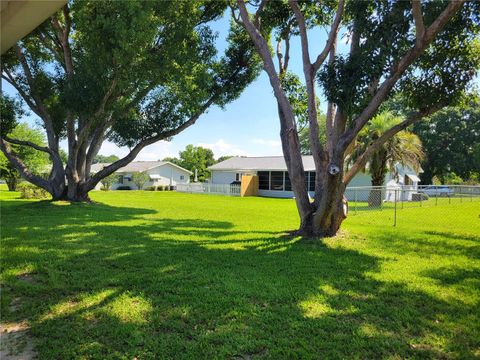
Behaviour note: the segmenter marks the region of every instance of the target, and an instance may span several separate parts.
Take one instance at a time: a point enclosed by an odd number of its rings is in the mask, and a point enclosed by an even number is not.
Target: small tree
[[[370,158],[362,170],[368,172],[371,176],[371,185],[375,187],[382,186],[388,171],[394,174],[397,162],[404,166],[408,166],[419,171],[424,155],[421,142],[417,135],[409,131],[405,130],[396,134],[390,138],[372,154]],[[403,118],[388,111],[384,111],[373,118],[365,128],[360,132],[355,149],[348,159],[348,164],[354,164],[370,145],[373,142],[379,138],[387,131],[394,126],[402,122]],[[369,203],[370,206],[380,206],[382,201],[381,190],[376,189],[370,192]]]
[[[102,184],[104,190],[110,190],[112,185],[118,180],[118,175],[117,175],[114,173],[106,177],[101,180],[101,184]]]
[[[163,161],[168,161],[189,170],[194,174],[196,169],[197,171],[198,180],[204,182],[210,175],[208,167],[216,163],[215,162],[214,155],[211,149],[206,148],[199,146],[195,146],[191,144],[186,146],[185,150],[179,152],[179,158],[171,157],[164,158]],[[194,176],[192,173],[191,177],[192,181]]]
[[[136,185],[139,190],[142,190],[144,186],[149,180],[149,174],[145,172],[134,172],[132,175],[132,179],[131,181]]]

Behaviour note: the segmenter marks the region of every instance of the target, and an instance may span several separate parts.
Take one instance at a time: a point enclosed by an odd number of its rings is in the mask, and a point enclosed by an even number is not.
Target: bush
[[[50,197],[50,194],[45,190],[34,185],[30,183],[22,183],[17,186],[17,192],[18,190],[21,194],[21,198],[24,199],[46,199]]]
[[[126,185],[122,185],[122,186],[117,187],[117,190],[131,190],[131,187]]]
[[[151,186],[147,187],[143,190],[148,191],[156,191],[157,189],[157,187],[155,186]]]
[[[157,187],[157,191],[163,191],[164,190],[164,186],[162,185],[161,185]]]

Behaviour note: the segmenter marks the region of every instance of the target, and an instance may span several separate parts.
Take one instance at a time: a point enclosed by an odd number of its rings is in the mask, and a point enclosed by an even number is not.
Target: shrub
[[[142,190],[144,186],[149,180],[149,174],[146,172],[134,172],[133,174],[132,172],[132,177],[131,181],[137,186],[138,190]]]
[[[17,186],[17,191],[19,191],[22,199],[46,199],[50,197],[50,194],[45,190],[30,183],[22,183]]]
[[[122,186],[117,187],[117,190],[131,190],[131,187],[126,185],[122,185]]]
[[[151,186],[147,187],[143,190],[148,191],[156,191],[157,189],[157,187],[155,186]]]
[[[164,186],[162,185],[161,185],[157,187],[157,191],[163,191],[164,190]]]
[[[102,185],[101,191],[102,190],[108,191],[114,183],[118,181],[118,175],[114,173],[104,178],[100,181]]]

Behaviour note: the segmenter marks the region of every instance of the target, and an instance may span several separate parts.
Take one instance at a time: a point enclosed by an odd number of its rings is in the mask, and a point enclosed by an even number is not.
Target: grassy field
[[[387,224],[392,211],[366,212],[349,217],[340,236],[319,243],[286,236],[286,231],[298,226],[293,200],[196,195],[168,192],[93,192],[94,204],[72,204],[19,200],[17,194],[1,191],[1,241],[2,322],[17,322],[26,319],[40,359],[92,358],[97,359],[147,359],[160,358],[183,359],[277,359],[480,358],[480,202],[403,209],[397,228]]]

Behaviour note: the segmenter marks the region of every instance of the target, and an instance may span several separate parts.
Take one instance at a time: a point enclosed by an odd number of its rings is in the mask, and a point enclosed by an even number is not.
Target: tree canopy
[[[99,163],[112,163],[120,159],[119,157],[113,154],[107,156],[98,154],[98,155],[95,156],[92,162],[92,164]]]
[[[210,172],[208,169],[208,167],[216,163],[212,149],[205,148],[200,146],[195,146],[191,144],[186,146],[185,150],[179,152],[179,158],[166,158],[162,160],[169,161],[182,167],[192,172],[191,178],[193,179],[195,175],[195,171],[197,171],[197,175],[198,181],[204,181],[210,177]]]
[[[480,173],[480,101],[477,97],[457,106],[446,108],[429,117],[426,121],[415,124],[412,130],[421,138],[426,154],[426,158],[422,165],[424,172],[420,175],[423,183],[432,183],[433,177],[437,177],[441,182],[447,182],[453,172],[464,180],[472,176],[473,171]]]
[[[143,148],[160,140],[167,140],[191,125],[210,107],[216,105],[222,107],[239,96],[243,89],[257,76],[259,69],[257,57],[247,36],[232,22],[224,54],[218,54],[215,45],[216,35],[209,24],[223,15],[227,3],[205,0],[176,2],[168,1],[87,1],[73,0],[2,56],[2,78],[13,86],[31,110],[39,117],[47,135],[47,145],[38,150],[48,154],[53,162],[52,172],[47,179],[37,177],[18,161],[11,149],[12,140],[19,145],[21,139],[1,138],[0,145],[9,160],[27,180],[49,191],[55,199],[88,200],[88,192],[103,178],[134,159]],[[105,139],[130,148],[129,154],[91,176],[90,167]],[[68,159],[66,165],[61,158],[58,144],[62,139],[68,142]],[[2,125],[6,134],[14,127]]]

